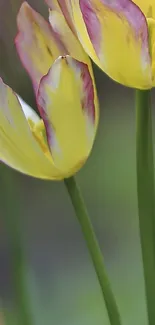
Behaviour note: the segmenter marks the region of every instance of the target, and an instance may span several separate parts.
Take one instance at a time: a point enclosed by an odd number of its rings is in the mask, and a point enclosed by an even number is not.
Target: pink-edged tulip
[[[42,16],[29,6],[27,2],[23,2],[17,17],[18,32],[15,42],[19,56],[32,81],[40,116],[38,115],[30,108],[7,86],[0,80],[0,160],[23,173],[39,178],[60,180],[70,176],[77,172],[83,165],[87,159],[91,151],[95,138],[98,122],[99,113],[98,102],[94,78],[90,60],[80,43],[75,33],[69,25],[61,11],[55,10],[49,12],[49,23]]]
[[[92,148],[96,132],[96,113],[93,81],[87,65],[68,56],[60,56],[54,62],[46,75],[41,78],[36,95],[36,99],[41,118],[29,107],[0,79],[0,160],[15,169],[21,172],[38,178],[60,180],[70,176],[77,172],[83,165],[87,159]]]
[[[114,80],[124,85],[135,88],[144,89],[148,89],[155,86],[155,1],[153,0],[94,0],[45,0],[51,9],[63,12],[63,13],[72,29],[79,39],[86,52],[99,67]]]

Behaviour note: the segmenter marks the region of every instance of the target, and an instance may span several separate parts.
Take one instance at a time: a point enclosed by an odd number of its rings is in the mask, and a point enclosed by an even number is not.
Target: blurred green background
[[[21,207],[21,213],[22,235],[27,253],[28,269],[28,285],[31,298],[34,317],[36,325],[109,325],[107,316],[98,282],[79,226],[65,188],[63,182],[46,182],[21,175],[1,164],[0,169],[0,178],[1,182],[0,193],[1,200],[0,209],[1,213],[0,226],[0,294],[11,315],[13,315],[12,302],[13,298],[10,269],[9,243],[4,221],[6,211],[4,206],[10,202],[8,187],[14,187],[15,196]],[[77,174],[77,180],[80,186],[99,240],[101,245],[106,265],[115,295],[119,305],[124,325],[147,325],[142,265],[138,226],[135,159],[135,124],[134,95],[133,91],[115,83],[102,73],[98,68],[94,67],[101,109],[100,124],[96,140],[92,154],[83,169]],[[16,0],[0,0],[0,74],[9,85],[15,90],[28,102],[35,107],[35,102],[30,80],[23,69],[17,56],[13,40],[16,34],[16,15],[22,1]],[[42,0],[32,0],[27,2],[47,17],[47,9]]]

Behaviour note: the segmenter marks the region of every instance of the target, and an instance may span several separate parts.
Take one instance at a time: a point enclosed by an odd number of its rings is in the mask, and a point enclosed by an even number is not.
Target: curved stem
[[[155,257],[155,202],[154,179],[153,149],[152,138],[151,111],[150,90],[145,91],[137,90],[136,93],[136,130],[137,159],[137,182],[138,198],[139,220],[140,234],[142,253],[144,273],[147,306],[149,325],[155,325]]]
[[[111,288],[106,272],[103,260],[102,252],[101,251],[90,220],[83,200],[79,189],[73,176],[65,180],[65,184],[71,199],[75,212],[79,222],[90,254],[93,262],[94,266],[100,285],[105,302],[107,309],[109,317],[110,323],[112,325],[121,325],[121,321],[117,305],[113,294]]]

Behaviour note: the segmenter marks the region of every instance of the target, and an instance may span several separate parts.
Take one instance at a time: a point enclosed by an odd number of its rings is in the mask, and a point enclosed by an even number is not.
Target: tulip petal
[[[58,169],[68,177],[76,172],[83,165],[91,150],[95,135],[95,115],[94,94],[93,83],[87,65],[76,60],[68,56],[57,58],[47,76],[43,77],[40,84],[38,95],[38,106],[46,127],[47,137],[53,160]]]
[[[18,94],[17,97],[19,101],[19,103],[20,103],[25,116],[27,120],[30,120],[34,122],[32,123],[38,123],[40,120],[40,118],[36,112],[26,103],[25,102]]]
[[[67,54],[80,61],[84,62],[88,62],[89,60],[88,56],[83,49],[83,48],[79,41],[73,33],[67,24],[65,19],[63,15],[57,11],[50,10],[49,13],[49,21],[53,31],[57,36],[58,38],[63,44],[66,50]]]
[[[23,173],[36,177],[40,178],[49,179],[62,178],[60,173],[54,166],[52,159],[48,159],[37,142],[31,131],[28,123],[21,106],[17,97],[10,88],[3,83],[2,79],[0,79],[0,160],[8,165],[13,168]]]
[[[16,47],[22,63],[29,74],[32,80],[35,91],[37,92],[39,83],[43,75],[47,74],[48,71],[51,65],[57,57],[61,54],[66,54],[66,52],[62,45],[56,36],[52,31],[49,24],[45,21],[43,17],[29,6],[27,2],[24,2],[21,7],[17,17],[17,23],[19,32],[15,40]]]
[[[70,0],[70,2],[69,4],[71,8],[70,7],[70,11],[72,14],[72,19],[74,26],[74,27],[76,30],[76,35],[80,41],[83,47],[86,52],[97,65],[101,68],[101,64],[99,59],[97,56],[93,45],[88,34],[87,28],[84,21],[81,10],[79,2],[79,0]],[[95,27],[94,24],[96,25],[96,22],[94,19],[93,22],[92,28],[94,28],[96,36],[97,39],[98,37],[98,33],[96,33],[96,26]],[[87,13],[90,14],[90,13],[91,12]]]
[[[155,20],[155,1],[153,0],[134,0],[133,2],[141,9],[145,16],[149,18],[154,18]]]
[[[147,18],[148,27],[149,33],[149,39],[150,49],[151,59],[152,75],[153,85],[155,88],[155,20],[151,18]]]
[[[75,26],[76,26],[78,36],[82,44],[86,51],[97,64],[113,79],[127,86],[145,89],[152,87],[152,80],[148,38],[148,32],[147,23],[145,17],[141,11],[132,1],[128,0],[109,1],[107,0],[72,0],[72,8]]]
[[[95,123],[97,128],[99,116],[99,111],[97,94],[93,71],[91,62],[88,56],[84,50],[76,36],[73,33],[67,24],[63,15],[59,12],[54,10],[50,10],[49,13],[49,21],[51,25],[53,32],[57,35],[59,39],[63,44],[63,45],[66,49],[66,54],[68,54],[75,59],[84,63],[86,63],[89,69],[90,74],[93,81],[94,91],[95,111]]]
[[[73,32],[75,32],[75,27],[73,23],[72,13],[71,8],[71,4],[70,0],[45,0],[51,10],[55,10],[62,14],[65,18],[65,19],[72,31]]]

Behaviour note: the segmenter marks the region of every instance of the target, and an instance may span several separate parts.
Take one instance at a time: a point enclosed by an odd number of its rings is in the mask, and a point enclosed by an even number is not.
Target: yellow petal
[[[147,18],[148,27],[149,33],[149,40],[150,50],[151,60],[152,74],[153,86],[155,86],[155,20],[151,18]]]
[[[97,128],[99,117],[99,108],[97,94],[95,82],[93,72],[92,65],[90,60],[79,41],[67,24],[65,19],[63,15],[57,10],[50,10],[49,13],[49,21],[51,25],[53,32],[56,33],[58,38],[66,49],[66,54],[68,54],[75,59],[82,62],[86,63],[89,69],[90,74],[93,81],[94,91],[95,111],[96,109],[95,116],[96,116],[95,121],[96,128]]]
[[[23,64],[30,76],[32,80],[35,91],[37,92],[38,87],[41,77],[47,73],[51,65],[57,57],[65,52],[62,46],[56,36],[52,31],[49,24],[45,21],[43,17],[29,6],[27,2],[24,2],[21,7],[17,17],[17,22],[19,31],[15,41],[18,53]]]
[[[73,20],[71,6],[70,0],[45,0],[48,5],[50,9],[55,10],[62,14],[65,18],[66,22],[73,32],[75,32],[75,27],[73,23]]]
[[[86,52],[97,65],[101,68],[102,68],[102,65],[97,55],[93,44],[89,36],[86,24],[85,24],[81,10],[79,2],[79,0],[70,0],[70,4],[72,12],[74,27],[75,27],[77,36],[81,43],[83,47]],[[96,38],[98,38],[98,35],[95,30],[94,25],[95,21],[93,21],[92,26],[93,27],[96,35]]]
[[[94,140],[96,130],[95,127],[95,113],[94,94],[93,83],[87,65],[75,60],[68,56],[66,57],[61,57],[56,60],[49,72],[41,81],[38,94],[38,105],[40,108],[40,112],[46,126],[47,136],[53,159],[56,166],[66,177],[75,173],[85,162],[91,150]]]
[[[145,16],[149,18],[154,18],[155,20],[155,1],[153,0],[134,0],[133,2],[138,5],[140,9],[141,9]]]
[[[84,0],[71,0],[74,20],[78,36],[84,48],[94,61],[113,79],[127,86],[144,89],[151,88],[152,86],[151,64],[148,41],[148,32],[146,20],[144,16],[140,10],[132,1],[128,0],[106,1],[108,0],[88,0],[87,2]]]
[[[50,9],[53,10],[55,10],[59,12],[60,13],[62,13],[62,11],[58,0],[45,0],[45,1]]]
[[[53,31],[56,33],[59,39],[63,44],[66,49],[67,54],[73,57],[78,60],[82,61],[83,62],[88,62],[90,61],[87,54],[85,52],[82,47],[82,46],[79,41],[73,33],[67,24],[65,19],[63,15],[57,11],[53,10],[50,10],[49,13],[49,21]]]
[[[10,88],[3,83],[2,79],[0,79],[0,160],[8,165],[13,168],[21,172],[38,178],[49,179],[62,178],[60,172],[53,166],[52,159],[48,159],[43,152],[41,148],[32,134],[28,123],[17,97]]]
[[[35,124],[40,122],[40,118],[36,112],[22,99],[18,94],[17,97],[19,101],[19,103],[20,103],[25,116],[27,120],[30,120]]]

